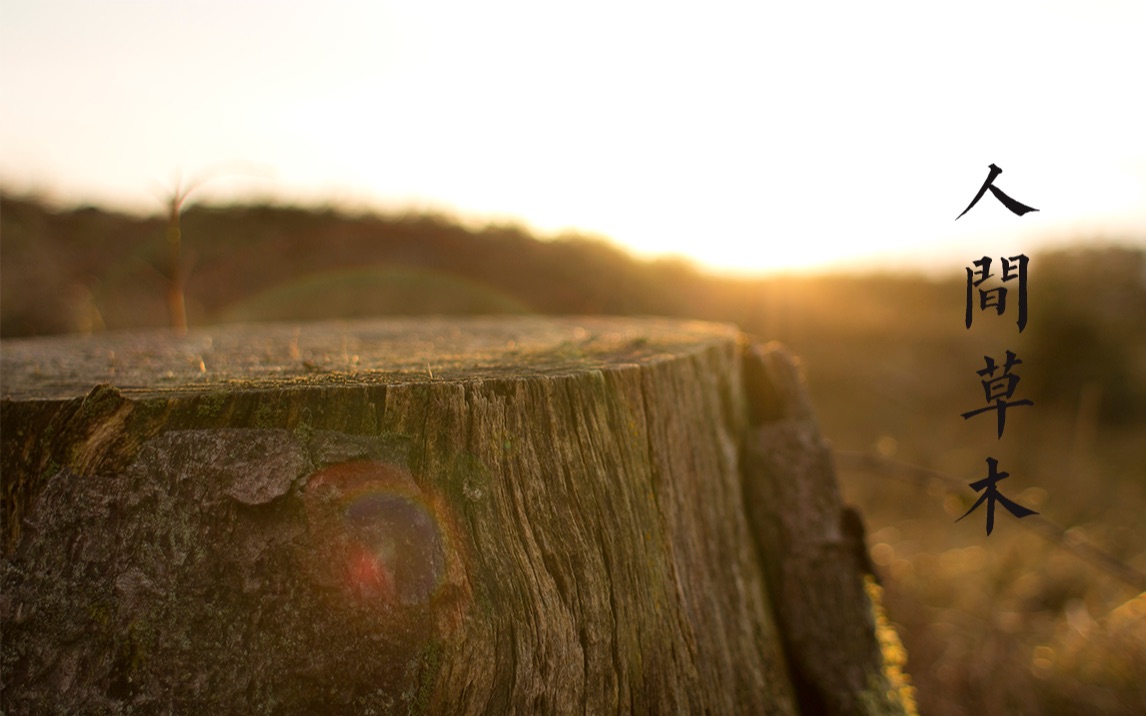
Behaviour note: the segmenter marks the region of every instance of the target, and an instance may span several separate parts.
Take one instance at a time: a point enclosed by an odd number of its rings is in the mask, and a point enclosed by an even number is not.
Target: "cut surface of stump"
[[[159,332],[5,341],[1,358],[4,557],[0,567],[0,614],[4,623],[2,703],[5,713],[520,713],[795,713],[799,708],[742,483],[741,460],[750,416],[742,383],[743,338],[732,326],[654,319],[500,317],[235,326],[198,330],[181,337]]]

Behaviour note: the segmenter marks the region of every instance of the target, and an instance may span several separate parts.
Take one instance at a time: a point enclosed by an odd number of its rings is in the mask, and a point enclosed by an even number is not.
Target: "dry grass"
[[[1146,585],[1146,358],[1146,251],[1114,249],[1031,255],[1029,325],[1020,335],[1011,315],[963,326],[963,276],[940,282],[897,276],[728,280],[703,277],[679,261],[644,265],[607,246],[582,240],[541,243],[512,228],[470,233],[437,218],[339,217],[329,212],[243,207],[191,210],[183,218],[182,250],[197,260],[186,286],[189,322],[440,312],[638,313],[674,315],[733,322],[754,335],[784,341],[803,362],[824,432],[838,450],[844,494],[866,514],[871,554],[882,575],[886,613],[903,638],[920,712],[934,716],[1021,713],[1146,713]],[[168,324],[164,303],[165,221],[131,219],[91,210],[57,214],[4,198],[1,331],[4,336]],[[985,354],[999,359],[1011,349],[1023,360],[1016,396],[1036,403],[1008,413],[1006,433],[998,440],[991,415],[963,421],[960,413],[983,405],[978,375]],[[983,508],[960,523],[955,521],[977,497],[967,484],[983,476],[988,455],[1012,476],[1000,485],[1003,494],[1041,513],[1020,522],[999,509],[994,534],[985,536]]]
[[[903,641],[921,713],[935,715],[1034,713],[1146,714],[1146,544],[1146,445],[1140,408],[1146,385],[1140,366],[1128,371],[1123,356],[1138,356],[1146,342],[1146,331],[1117,323],[1146,320],[1146,316],[1103,316],[1109,305],[1073,306],[1096,326],[1095,339],[1115,347],[1106,366],[1093,371],[1093,346],[1062,344],[1047,350],[1040,322],[1056,330],[1063,317],[1034,311],[1023,336],[1004,322],[968,332],[963,325],[957,283],[932,295],[925,289],[896,316],[871,282],[866,297],[808,293],[806,317],[788,341],[802,357],[825,433],[837,448],[844,492],[867,516],[870,551],[885,583],[885,606]],[[983,399],[977,374],[986,353],[1001,357],[1008,348],[1025,359],[1016,396],[1034,399],[1036,405],[1009,412],[1004,437],[996,438],[993,415],[964,421],[959,415]],[[985,535],[985,507],[955,524],[978,496],[966,485],[986,474],[985,457],[994,456],[1011,477],[998,485],[1005,495],[1041,513],[1020,522],[999,508],[992,536]],[[1049,371],[1039,362],[1063,363],[1067,370]],[[1052,308],[1058,302],[1042,295],[1037,305]],[[1141,296],[1140,282],[1122,287]],[[1041,380],[1043,375],[1060,375],[1059,384]],[[864,312],[864,301],[884,304]],[[1111,396],[1114,385],[1129,393]]]

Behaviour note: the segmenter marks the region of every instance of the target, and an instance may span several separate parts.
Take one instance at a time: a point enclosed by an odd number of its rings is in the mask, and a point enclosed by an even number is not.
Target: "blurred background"
[[[438,313],[657,314],[732,322],[762,340],[781,339],[802,359],[825,433],[836,449],[845,495],[865,512],[870,546],[925,714],[1146,712],[1146,395],[1146,132],[1146,106],[1135,89],[1146,61],[1146,6],[1136,2],[793,3],[660,3],[390,2],[7,0],[0,6],[0,338],[228,322]],[[971,331],[963,323],[967,268],[976,258],[1030,256],[1028,326],[1018,334],[1013,305],[1003,317],[977,312]],[[1035,403],[1008,411],[1006,433],[997,440],[993,413],[964,421],[960,414],[984,406],[980,371],[988,354],[1001,363],[1007,349],[1022,359],[1015,396]],[[978,496],[966,484],[985,476],[988,455],[1010,474],[1001,492],[1042,514],[1019,522],[999,508],[993,535],[984,535],[985,508],[954,524]],[[1040,211],[1017,218],[989,194],[957,222],[993,163],[1003,168],[995,186]]]

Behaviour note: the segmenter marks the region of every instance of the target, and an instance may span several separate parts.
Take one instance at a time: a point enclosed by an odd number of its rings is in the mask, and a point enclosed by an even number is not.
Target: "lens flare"
[[[446,570],[446,538],[443,532],[443,523],[434,504],[418,487],[409,471],[403,466],[376,462],[349,462],[325,468],[312,475],[307,484],[304,500],[312,534],[319,545],[319,569],[324,581],[337,584],[341,592],[348,594],[362,603],[382,607],[406,607],[428,603],[443,582]]]

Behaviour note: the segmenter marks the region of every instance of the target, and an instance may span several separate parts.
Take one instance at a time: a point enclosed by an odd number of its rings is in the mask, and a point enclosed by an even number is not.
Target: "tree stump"
[[[4,341],[2,359],[3,559],[0,563],[3,713],[27,713],[792,713],[827,704],[838,713],[895,712],[882,689],[854,680],[880,668],[857,570],[810,583],[844,590],[817,607],[837,610],[829,625],[864,618],[831,661],[850,675],[839,688],[795,651],[816,643],[797,605],[774,602],[803,598],[791,579],[819,573],[784,562],[782,541],[796,539],[802,558],[812,549],[790,523],[802,500],[783,497],[783,481],[770,480],[767,442],[784,436],[758,436],[761,410],[780,420],[794,397],[743,382],[765,364],[731,326],[651,319],[495,318],[217,327],[177,337],[161,332]],[[811,512],[813,523],[840,519],[833,475],[813,483],[827,502]],[[833,694],[848,688],[854,698],[806,700],[808,684]],[[792,618],[801,625],[795,637],[781,633]]]

